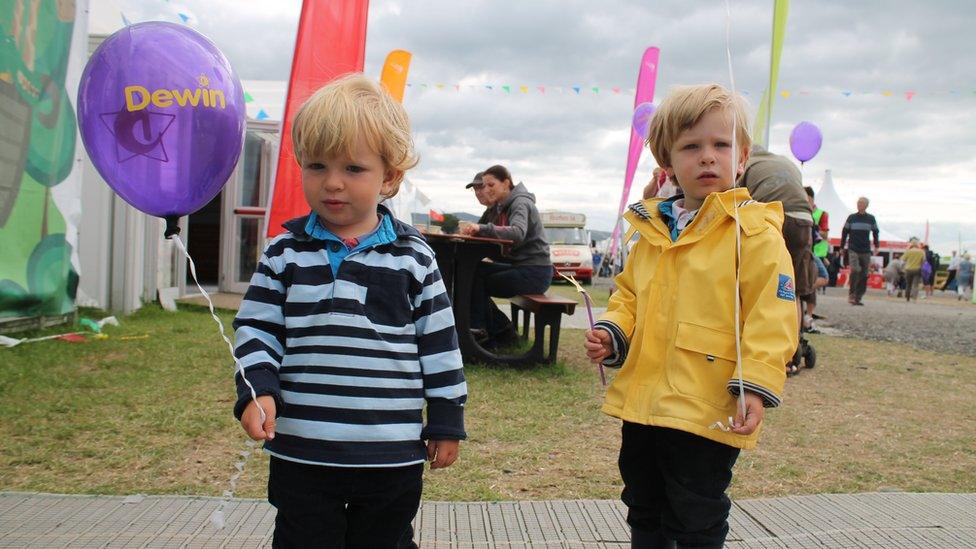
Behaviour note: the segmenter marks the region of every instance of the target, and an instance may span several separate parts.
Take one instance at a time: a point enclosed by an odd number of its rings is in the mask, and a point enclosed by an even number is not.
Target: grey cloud
[[[386,53],[399,47],[414,52],[410,82],[447,85],[446,90],[410,88],[406,98],[423,162],[410,176],[447,211],[479,208],[460,183],[490,163],[503,162],[538,195],[542,207],[575,207],[589,214],[595,229],[612,226],[623,178],[633,98],[608,94],[606,87],[633,88],[642,49],[651,44],[662,48],[656,98],[658,102],[673,85],[715,81],[727,84],[724,2],[634,1],[449,2],[372,0],[364,71],[378,77]],[[779,80],[780,89],[792,91],[790,98],[776,97],[770,149],[787,155],[789,131],[800,120],[814,121],[824,132],[823,150],[803,168],[806,178],[816,181],[828,167],[853,195],[879,189],[880,182],[891,182],[871,206],[892,219],[909,219],[915,209],[941,211],[947,222],[969,223],[972,216],[959,213],[976,186],[973,130],[976,124],[976,56],[970,55],[976,4],[965,0],[860,2],[792,2]],[[250,3],[194,0],[184,2],[198,15],[200,30],[212,36],[245,78],[287,79],[300,1]],[[769,0],[731,1],[735,81],[755,109],[767,79],[772,12]],[[537,86],[604,86],[600,95],[538,94]],[[527,94],[451,88],[458,83],[531,86]],[[653,165],[646,151],[631,194],[634,199]],[[150,12],[159,0],[132,0],[128,3]],[[911,89],[919,94],[909,103],[902,94]],[[892,90],[892,98],[881,97],[881,90]],[[928,182],[936,188],[920,193]]]

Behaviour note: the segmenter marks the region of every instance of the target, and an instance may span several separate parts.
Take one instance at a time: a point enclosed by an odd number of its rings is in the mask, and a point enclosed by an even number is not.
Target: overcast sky
[[[445,211],[480,211],[471,191],[462,188],[476,171],[499,162],[536,194],[539,207],[586,212],[594,229],[611,228],[623,183],[637,69],[643,49],[653,45],[661,49],[655,104],[675,85],[716,81],[729,86],[726,56],[726,8],[722,0],[568,1],[418,1],[371,0],[365,72],[378,78],[387,52],[400,48],[414,53],[404,102],[412,121],[421,163],[409,176]],[[789,155],[788,136],[793,126],[804,119],[820,126],[825,140],[819,155],[802,168],[806,183],[818,188],[825,169],[831,169],[839,195],[852,206],[857,196],[868,195],[879,223],[900,236],[918,234],[927,218],[933,223],[933,237],[947,250],[958,234],[976,252],[976,57],[973,53],[976,3],[967,0],[858,2],[795,0],[791,3],[778,87],[791,95],[776,97],[770,141],[772,151]],[[287,80],[301,2],[297,0],[187,0],[181,4],[196,18],[196,29],[211,37],[229,58],[242,79]],[[755,109],[768,77],[772,0],[731,0],[734,82]],[[163,0],[111,0],[131,21],[173,16],[173,5]],[[654,164],[646,150],[631,195],[635,201]],[[502,84],[514,86],[511,95],[497,90]],[[578,96],[570,87],[584,88]],[[916,92],[909,102],[904,93]]]

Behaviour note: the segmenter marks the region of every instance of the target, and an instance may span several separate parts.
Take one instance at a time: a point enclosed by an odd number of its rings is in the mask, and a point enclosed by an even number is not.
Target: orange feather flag
[[[393,50],[387,55],[381,74],[381,83],[395,100],[402,103],[405,88],[412,54],[404,50]]]

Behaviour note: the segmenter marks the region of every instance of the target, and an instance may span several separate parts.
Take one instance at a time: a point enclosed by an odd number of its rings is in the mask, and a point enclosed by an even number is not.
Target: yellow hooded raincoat
[[[609,366],[623,365],[607,392],[603,412],[629,422],[671,428],[689,432],[736,448],[755,448],[760,430],[748,436],[708,428],[717,421],[725,423],[736,414],[739,381],[736,369],[735,320],[736,250],[734,205],[737,201],[741,231],[740,332],[743,387],[762,396],[766,406],[778,406],[785,381],[785,366],[798,346],[798,322],[791,260],[781,235],[783,216],[781,204],[752,202],[744,187],[708,196],[694,219],[681,233],[676,242],[672,242],[667,224],[658,210],[659,198],[633,204],[624,217],[639,235],[623,271],[616,279],[617,288],[597,326],[607,328],[613,336],[615,353],[603,362]]]

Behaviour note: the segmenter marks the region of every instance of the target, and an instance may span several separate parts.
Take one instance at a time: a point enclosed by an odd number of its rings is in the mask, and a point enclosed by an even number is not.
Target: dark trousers
[[[411,523],[419,507],[422,488],[423,464],[403,467],[361,468],[332,467],[297,463],[271,456],[268,501],[277,508],[273,548],[334,548],[353,549],[416,548]]]
[[[918,286],[921,279],[921,271],[918,269],[914,270],[906,270],[904,275],[905,277],[905,296],[907,302],[914,298],[917,298]]]
[[[685,547],[722,548],[729,529],[727,518],[732,504],[725,492],[732,478],[732,469],[740,450],[683,431],[624,422],[622,428],[622,443],[619,458],[619,466],[624,485],[622,500],[628,507],[627,521],[632,531],[632,547],[644,549],[663,547]]]
[[[850,267],[850,280],[849,299],[856,302],[860,302],[866,291],[870,265],[871,252],[859,252],[849,251],[848,256],[848,263]]]
[[[510,264],[482,262],[476,271],[472,289],[471,324],[472,328],[486,329],[490,335],[497,336],[512,329],[511,320],[495,304],[491,298],[496,297],[508,298],[523,294],[543,294],[551,284],[553,271],[552,266],[514,266]]]
[[[953,269],[949,269],[947,272],[948,275],[946,279],[940,289],[944,292],[950,284],[956,277],[957,270]]]

